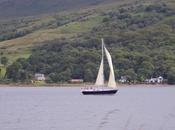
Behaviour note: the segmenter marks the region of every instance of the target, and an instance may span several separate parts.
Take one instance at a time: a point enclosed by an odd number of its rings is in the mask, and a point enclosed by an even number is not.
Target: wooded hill
[[[22,53],[30,55],[27,60],[24,54],[25,59],[21,58],[9,65],[7,69],[6,78],[16,82],[20,81],[25,82],[33,78],[34,73],[44,73],[47,77],[47,82],[65,82],[72,78],[82,78],[86,81],[94,81],[96,76],[98,67],[100,62],[100,54],[101,44],[100,39],[102,36],[105,40],[106,46],[111,52],[113,59],[116,77],[117,79],[124,75],[131,81],[143,81],[147,78],[159,76],[163,76],[171,84],[175,83],[175,3],[167,0],[166,2],[145,1],[137,1],[126,3],[120,3],[105,6],[105,4],[92,9],[88,9],[78,12],[69,12],[55,15],[47,17],[36,18],[32,17],[19,19],[15,21],[9,21],[8,25],[1,24],[5,29],[1,36],[0,46],[4,56],[10,57],[10,53],[17,53],[17,59]],[[14,35],[18,32],[26,30],[25,33],[16,36],[9,35],[9,34],[14,26]],[[17,24],[21,20],[21,24]]]

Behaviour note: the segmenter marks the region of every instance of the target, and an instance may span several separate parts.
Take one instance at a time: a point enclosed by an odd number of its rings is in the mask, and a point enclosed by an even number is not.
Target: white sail
[[[109,66],[110,70],[109,79],[108,83],[108,87],[116,88],[116,85],[114,72],[112,60],[111,56],[109,52],[104,45],[105,52]]]
[[[98,86],[103,86],[104,84],[104,65],[103,61],[104,63],[103,58],[103,50],[104,42],[102,38],[102,57],[100,67],[98,73],[98,74],[95,85]]]
[[[102,57],[98,73],[95,85],[98,86],[103,86],[101,87],[94,88],[90,87],[92,88],[87,88],[83,90],[82,91],[83,94],[85,95],[89,95],[104,94],[114,94],[119,90],[116,87],[115,77],[113,68],[112,59],[110,54],[106,48],[105,48],[103,38],[102,41]],[[103,55],[104,51],[105,50],[105,52],[109,66],[110,70],[109,80],[108,83],[108,87],[112,87],[110,88],[104,88],[104,53]]]

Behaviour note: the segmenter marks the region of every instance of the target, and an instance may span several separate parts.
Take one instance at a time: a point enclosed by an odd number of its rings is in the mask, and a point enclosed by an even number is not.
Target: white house
[[[162,78],[164,77],[160,76],[156,78],[146,79],[145,82],[150,83],[162,83],[164,79]]]
[[[160,76],[157,78],[157,83],[162,83],[164,79],[162,78],[164,77]]]
[[[124,83],[128,82],[127,81],[127,77],[125,76],[121,76],[120,80],[119,81],[119,82]]]
[[[35,76],[35,80],[40,81],[45,81],[46,79],[44,75],[45,74],[36,73]]]

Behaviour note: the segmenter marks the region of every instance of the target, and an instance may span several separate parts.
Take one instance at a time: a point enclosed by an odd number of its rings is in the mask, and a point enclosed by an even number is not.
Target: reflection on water
[[[132,87],[120,88],[118,94],[111,96],[106,95],[104,96],[85,96],[81,94],[79,88],[21,88],[6,88],[0,87],[0,129],[5,130],[175,130],[175,101],[174,103],[175,95],[175,88],[171,87],[167,88],[144,88]]]

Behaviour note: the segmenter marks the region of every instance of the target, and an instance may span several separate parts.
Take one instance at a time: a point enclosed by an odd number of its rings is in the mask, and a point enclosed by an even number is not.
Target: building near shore
[[[36,73],[34,77],[35,80],[38,81],[45,81],[46,79],[44,74]]]
[[[127,77],[125,76],[121,76],[121,78],[119,80],[120,83],[126,83],[127,81]]]
[[[70,82],[68,83],[76,83],[74,84],[79,83],[83,83],[85,81],[82,79],[72,79],[68,81]]]
[[[144,81],[147,83],[163,83],[164,79],[162,76],[158,76],[160,77],[147,79]]]

